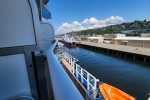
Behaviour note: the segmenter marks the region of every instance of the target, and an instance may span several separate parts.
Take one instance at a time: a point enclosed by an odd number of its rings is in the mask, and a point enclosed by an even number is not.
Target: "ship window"
[[[43,5],[42,6],[42,17],[46,19],[51,19],[51,14],[49,10]]]

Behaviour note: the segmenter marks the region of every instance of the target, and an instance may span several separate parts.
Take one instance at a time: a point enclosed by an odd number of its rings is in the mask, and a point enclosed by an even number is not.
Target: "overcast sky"
[[[145,19],[150,20],[150,0],[50,0],[49,4],[48,5],[51,11],[52,15],[52,21],[55,29],[55,33],[58,34],[65,33],[69,32],[82,30],[95,28],[100,27],[104,27],[109,25],[118,24],[125,22],[130,22],[136,20],[143,20]]]

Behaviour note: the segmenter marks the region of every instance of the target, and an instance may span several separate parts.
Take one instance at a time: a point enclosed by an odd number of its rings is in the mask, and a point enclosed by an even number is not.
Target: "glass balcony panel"
[[[42,17],[46,19],[51,19],[51,14],[47,8],[42,5]]]

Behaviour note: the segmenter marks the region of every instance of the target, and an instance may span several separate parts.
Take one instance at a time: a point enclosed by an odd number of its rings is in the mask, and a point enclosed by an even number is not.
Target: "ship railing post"
[[[70,58],[69,54],[67,54],[68,58],[68,62],[70,65]]]
[[[72,57],[72,61],[74,62],[74,57]]]
[[[75,63],[76,62],[76,58],[74,58]]]
[[[72,62],[71,59],[71,54],[70,56],[70,66]]]
[[[66,60],[68,63],[68,56],[66,52]]]
[[[74,58],[74,56],[72,60],[75,64]]]
[[[66,60],[68,63],[68,56],[66,52]]]
[[[98,79],[94,78],[94,88],[97,89],[97,85],[99,81]]]
[[[67,52],[67,60],[69,63],[69,56]]]
[[[67,53],[65,52],[66,62],[67,60]]]
[[[70,60],[71,56],[69,54],[69,65],[71,62],[71,58]]]
[[[67,60],[69,63],[69,57],[67,53]]]
[[[65,59],[67,62],[67,56],[65,51]]]
[[[67,62],[67,53],[65,51],[65,59]]]
[[[97,87],[97,84],[96,86],[97,82],[97,80],[98,79],[94,78],[94,89],[98,88]]]
[[[83,71],[82,73],[83,69],[81,67],[81,82],[83,85]]]
[[[72,58],[72,59],[75,63],[75,58],[73,57]]]
[[[72,56],[70,57],[71,61],[71,67],[72,65]]]
[[[73,62],[73,66],[72,64],[73,68],[73,73],[74,75],[75,64],[74,60]]]
[[[74,71],[76,72],[74,72],[76,76],[76,74],[77,64],[75,62]]]
[[[76,76],[78,79],[78,65],[76,63]]]
[[[67,62],[66,57],[66,52],[64,52],[64,58]]]
[[[73,62],[73,56],[72,59],[72,67],[73,65],[74,60]]]
[[[71,64],[71,56],[69,54],[69,64]]]
[[[95,85],[96,87],[95,86],[96,89],[99,88],[99,79],[96,79],[96,83]]]
[[[87,89],[88,91],[90,87],[89,86],[89,73],[87,71]]]
[[[62,58],[66,59],[65,58],[65,52],[62,53]]]
[[[70,54],[70,64],[72,67],[72,56]]]

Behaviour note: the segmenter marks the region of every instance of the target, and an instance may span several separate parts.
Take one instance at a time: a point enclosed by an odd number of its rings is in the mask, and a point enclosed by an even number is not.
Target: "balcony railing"
[[[97,79],[87,71],[81,67],[76,62],[79,60],[73,57],[69,54],[65,52],[63,52],[62,56],[73,68],[73,74],[81,83],[85,88],[88,92],[89,90],[93,89],[97,89],[97,87],[99,80]]]
[[[53,91],[55,100],[83,100],[83,97],[82,96],[72,81],[69,77],[65,70],[64,70],[62,66],[58,60],[54,53],[54,49],[56,46],[58,41],[55,41],[52,45],[47,51],[47,55],[48,67],[50,74],[50,75],[52,86]]]

